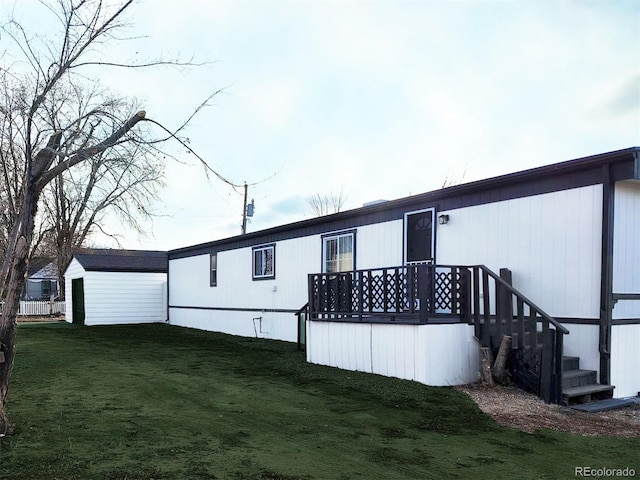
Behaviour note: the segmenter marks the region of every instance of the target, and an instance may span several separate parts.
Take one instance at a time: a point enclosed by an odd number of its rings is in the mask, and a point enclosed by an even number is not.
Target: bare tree
[[[72,257],[73,251],[84,245],[90,235],[96,229],[118,240],[116,234],[106,231],[103,222],[105,215],[109,212],[115,213],[124,225],[142,233],[141,220],[148,219],[153,215],[149,207],[163,183],[164,165],[152,156],[145,153],[140,145],[128,144],[133,148],[124,156],[118,155],[114,156],[106,152],[94,157],[83,166],[87,168],[64,172],[48,185],[42,199],[43,223],[43,230],[55,246],[56,262],[62,292],[64,292],[64,269]]]
[[[346,200],[346,196],[341,188],[339,193],[335,193],[323,194],[317,193],[307,198],[307,203],[313,214],[317,216],[322,216],[340,212]]]
[[[448,171],[441,185],[441,188],[446,188],[464,183],[467,171],[467,167],[466,164],[462,172],[459,176],[454,176]]]
[[[5,253],[0,271],[0,285],[4,300],[0,320],[0,435],[10,434],[13,430],[6,413],[10,376],[15,357],[16,316],[25,280],[29,253],[34,243],[34,233],[40,200],[45,189],[58,189],[66,182],[94,181],[92,189],[108,184],[102,197],[108,203],[119,206],[122,215],[131,215],[136,203],[119,203],[114,199],[123,197],[134,176],[139,175],[144,156],[159,152],[156,145],[176,134],[154,139],[144,125],[145,121],[160,125],[147,117],[144,111],[131,112],[131,103],[121,102],[102,94],[91,95],[82,109],[72,110],[67,103],[74,90],[84,85],[95,86],[86,67],[136,67],[179,63],[160,60],[136,65],[129,65],[104,59],[106,42],[118,38],[118,32],[124,25],[122,16],[133,0],[122,1],[115,5],[98,0],[58,0],[55,6],[43,4],[59,27],[59,38],[53,39],[31,34],[18,22],[11,20],[0,27],[3,40],[12,40],[20,57],[5,54],[0,69],[3,81],[0,102],[0,148],[2,164],[0,193],[4,210],[0,216],[6,224]],[[62,210],[71,204],[68,196],[58,207]],[[67,196],[79,191],[72,188],[65,191]],[[67,212],[63,216],[69,220],[77,217]],[[130,153],[136,158],[132,163]]]
[[[105,230],[103,220],[108,212],[116,214],[124,225],[139,232],[143,230],[141,220],[151,219],[150,205],[163,185],[164,161],[158,156],[154,147],[141,142],[126,142],[95,156],[73,169],[67,170],[54,179],[45,189],[41,202],[42,222],[41,231],[54,248],[61,288],[64,293],[64,269],[70,260],[74,250],[84,245],[91,233],[97,229],[117,240],[117,235]],[[53,126],[60,120],[62,110],[71,110],[77,115],[83,116],[97,93],[75,88],[72,95],[66,95],[64,105],[50,110],[50,122]],[[107,96],[110,113],[135,110],[136,105],[117,98],[112,99]],[[95,120],[91,127],[93,136],[101,128]],[[65,159],[64,153],[59,159]]]

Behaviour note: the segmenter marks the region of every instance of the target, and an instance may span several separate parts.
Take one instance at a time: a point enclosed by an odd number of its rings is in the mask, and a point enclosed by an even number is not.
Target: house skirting
[[[474,327],[465,323],[449,324],[397,325],[373,323],[353,323],[322,321],[307,321],[307,362],[336,367],[347,370],[360,371],[411,380],[434,386],[446,386],[468,384],[478,380],[479,372],[480,345],[474,337]]]
[[[611,350],[611,384],[615,386],[614,397],[618,398],[634,396],[640,394],[640,374],[638,370],[640,366],[640,324],[634,324],[618,325],[614,324],[612,327]]]

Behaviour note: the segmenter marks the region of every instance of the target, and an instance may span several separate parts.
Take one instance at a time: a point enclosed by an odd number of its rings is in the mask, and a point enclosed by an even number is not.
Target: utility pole
[[[248,186],[246,182],[244,184],[244,193],[243,214],[243,219],[242,223],[241,232],[242,235],[246,234],[247,212],[247,200]]]
[[[245,181],[244,186],[244,193],[243,214],[242,231],[242,235],[246,234],[247,217],[253,217],[255,204],[253,198],[250,204],[247,203],[248,193],[248,186]]]

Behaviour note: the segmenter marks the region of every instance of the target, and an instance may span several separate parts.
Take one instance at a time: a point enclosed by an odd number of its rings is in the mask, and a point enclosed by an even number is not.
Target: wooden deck
[[[491,348],[496,354],[503,336],[512,336],[512,349],[511,376],[521,388],[535,393],[548,402],[559,403],[562,399],[562,375],[563,335],[568,334],[568,330],[512,286],[510,271],[504,268],[499,275],[482,265],[471,266],[419,264],[342,272],[310,274],[308,278],[308,320],[346,323],[380,323],[404,325],[418,325],[462,323],[471,324],[482,346]]]

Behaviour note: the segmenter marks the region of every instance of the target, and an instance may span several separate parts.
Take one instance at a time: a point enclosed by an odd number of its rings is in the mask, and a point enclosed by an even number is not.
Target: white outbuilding
[[[167,318],[167,252],[158,251],[101,249],[83,249],[74,254],[65,271],[66,317],[67,322],[82,325],[105,325],[166,322]]]

